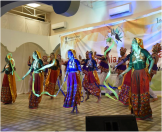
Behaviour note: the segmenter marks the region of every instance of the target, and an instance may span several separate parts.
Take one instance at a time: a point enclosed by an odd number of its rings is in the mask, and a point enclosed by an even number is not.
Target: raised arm
[[[43,70],[50,67],[54,65],[56,61],[56,60],[55,58],[51,64],[48,64],[40,68],[39,71],[42,70]]]

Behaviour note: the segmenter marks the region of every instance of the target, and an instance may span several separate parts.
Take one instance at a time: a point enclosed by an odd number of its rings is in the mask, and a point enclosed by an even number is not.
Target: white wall
[[[7,29],[3,29],[2,27],[1,32],[1,43],[5,46],[7,47],[8,51],[13,52],[19,47],[23,44],[30,42],[35,43],[42,47],[48,55],[51,51],[49,50],[50,48],[50,38],[47,36],[38,35],[27,33],[22,32],[18,31],[11,30]]]
[[[13,30],[18,31],[34,34],[46,36],[49,36],[50,34],[50,23],[46,22],[44,22],[33,19],[22,16],[20,16],[15,14],[9,13],[4,14],[1,18],[1,28]]]
[[[61,15],[59,15],[53,12],[52,14],[51,12],[51,24],[54,24],[59,22],[66,21],[67,23],[67,29],[54,31],[52,29],[51,31],[51,35],[54,35],[59,34],[65,32],[74,31],[74,30],[86,27],[93,26],[101,25],[105,23],[110,23],[121,20],[131,18],[135,18],[151,12],[157,8],[161,9],[160,6],[162,6],[161,1],[126,1],[120,2],[121,1],[117,2],[113,3],[115,4],[110,4],[106,6],[97,6],[99,7],[94,6],[94,8],[90,8],[86,6],[81,3],[78,11],[75,15],[70,17],[66,17]],[[120,18],[112,19],[109,16],[109,9],[121,5],[132,2],[132,10],[133,14],[130,16]]]

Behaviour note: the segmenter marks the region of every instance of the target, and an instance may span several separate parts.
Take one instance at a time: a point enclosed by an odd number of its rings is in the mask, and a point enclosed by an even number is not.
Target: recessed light
[[[36,8],[35,7],[41,6],[40,5],[35,3],[31,3],[26,5],[28,5],[28,6]]]

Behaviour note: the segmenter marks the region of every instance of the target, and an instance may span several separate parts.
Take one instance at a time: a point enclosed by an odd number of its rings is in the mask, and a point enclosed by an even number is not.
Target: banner
[[[111,34],[112,28],[115,32],[117,28],[119,31],[119,33],[122,37],[123,38],[119,38],[119,36],[116,36],[119,40],[113,48],[109,54],[109,65],[112,67],[116,65],[118,60],[118,57],[120,57],[120,48],[123,47],[127,48],[126,55],[130,53],[130,49],[133,38],[137,37],[143,39],[144,44],[144,48],[149,51],[150,54],[152,54],[152,50],[153,46],[157,43],[161,43],[161,24],[162,20],[161,15],[161,11],[157,12],[159,13],[154,13],[146,15],[142,17],[132,20],[125,20],[122,22],[115,24],[107,24],[100,26],[102,27],[94,28],[89,29],[91,30],[86,30],[78,32],[77,32],[64,36],[61,37],[61,55],[64,60],[68,59],[67,58],[67,53],[68,49],[72,49],[76,50],[77,58],[80,54],[84,60],[86,51],[91,51],[95,52],[96,50],[97,54],[105,55],[104,54],[104,48],[108,45],[110,46],[112,44],[107,44],[106,41],[107,36],[111,36],[112,32]],[[156,80],[156,84],[152,84],[157,87],[152,89],[156,91],[161,91],[161,56],[162,52],[160,52],[159,55],[160,58],[158,64],[157,64],[159,69],[160,69],[154,77],[158,76],[158,83]],[[115,74],[112,70],[111,74]]]

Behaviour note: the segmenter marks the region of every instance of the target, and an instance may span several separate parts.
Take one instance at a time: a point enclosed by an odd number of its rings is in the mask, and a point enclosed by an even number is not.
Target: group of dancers
[[[77,58],[75,50],[70,49],[67,53],[68,55],[68,61],[62,61],[59,54],[56,59],[55,53],[50,53],[50,63],[47,62],[48,57],[44,55],[41,59],[41,55],[38,51],[34,51],[32,57],[32,63],[30,62],[31,56],[27,62],[30,67],[28,72],[23,76],[22,80],[24,80],[27,75],[31,75],[29,82],[30,91],[29,100],[29,108],[33,109],[38,108],[38,105],[41,101],[42,96],[38,97],[33,93],[32,86],[34,80],[34,89],[36,94],[41,94],[43,91],[43,84],[44,86],[44,91],[46,91],[51,95],[55,94],[55,89],[57,78],[61,77],[62,73],[61,69],[61,65],[65,65],[65,73],[64,82],[67,81],[67,90],[66,94],[64,98],[64,102],[63,107],[68,108],[73,106],[72,113],[76,110],[76,113],[80,113],[77,106],[80,105],[82,93],[82,86],[87,95],[86,102],[89,98],[89,95],[93,95],[97,97],[97,104],[101,99],[101,88],[108,72],[109,72],[109,67],[108,63],[110,50],[105,55],[100,55],[95,52],[89,51],[86,52],[86,58],[84,59],[80,56]],[[154,74],[156,74],[157,68],[157,63],[159,59],[158,54],[161,49],[161,45],[158,43],[153,46],[153,53],[151,57],[150,53],[143,47],[143,40],[139,38],[135,38],[132,40],[131,51],[125,58],[126,51],[127,49],[123,47],[120,50],[121,57],[118,59],[118,63],[115,67],[118,74],[119,83],[117,87],[121,89],[119,93],[118,92],[119,101],[126,105],[130,107],[131,113],[135,115],[137,120],[138,119],[142,120],[147,119],[152,119],[152,113],[150,105],[150,93],[153,98],[153,102],[158,99],[149,86],[149,84]],[[1,96],[1,101],[5,104],[10,104],[15,102],[17,96],[16,89],[16,85],[15,76],[13,72],[16,68],[13,68],[12,55],[7,55],[5,59],[6,63],[2,72],[6,71],[5,72],[2,85]],[[99,80],[97,70],[100,69],[102,75]],[[80,77],[81,71],[84,75],[82,83]],[[108,46],[104,47],[104,53],[110,47]],[[100,60],[99,66],[97,66],[96,59]],[[126,61],[129,61],[129,65],[126,67]],[[110,94],[110,92],[107,88],[105,92]],[[51,100],[53,97],[51,96]],[[113,41],[112,39],[109,40]]]

